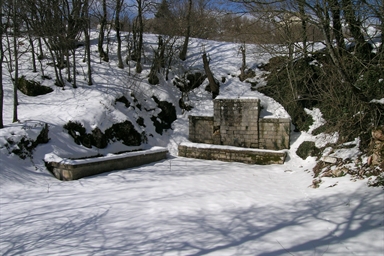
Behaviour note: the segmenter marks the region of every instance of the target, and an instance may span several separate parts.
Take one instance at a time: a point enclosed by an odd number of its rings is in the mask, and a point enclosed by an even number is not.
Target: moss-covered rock
[[[82,145],[88,148],[94,146],[98,148],[104,148],[108,146],[109,141],[120,141],[124,144],[128,146],[138,146],[146,141],[146,137],[144,133],[140,134],[140,133],[136,131],[133,125],[130,121],[126,120],[126,121],[119,123],[114,124],[103,133],[97,126],[91,133],[87,133],[85,128],[80,122],[74,121],[69,121],[64,127],[78,145]]]
[[[53,89],[49,87],[42,85],[38,82],[36,82],[32,80],[26,80],[24,76],[23,76],[18,79],[17,88],[24,94],[30,96],[35,96],[44,95],[49,93],[53,91]]]
[[[156,132],[159,134],[162,134],[164,130],[170,129],[172,125],[172,124],[177,118],[175,106],[173,104],[166,101],[162,101],[158,100],[154,95],[153,97],[154,101],[156,102],[161,111],[157,116],[153,116],[151,119],[154,124]]]
[[[173,82],[174,85],[182,92],[188,92],[200,86],[208,76],[204,75],[200,72],[192,72],[190,73],[186,73],[180,78],[175,78]]]
[[[128,146],[139,146],[146,139],[144,134],[140,134],[140,133],[136,131],[134,127],[130,121],[126,120],[126,121],[119,123],[114,124],[109,128],[105,131],[105,134],[109,140],[115,141],[117,140]]]
[[[74,140],[76,144],[80,145],[83,139],[82,139],[86,134],[86,130],[82,124],[76,121],[70,121],[62,127],[68,131],[68,133]]]
[[[315,142],[311,141],[304,141],[298,148],[296,152],[296,154],[300,157],[305,160],[308,156],[317,156],[320,154],[321,150],[315,146]]]

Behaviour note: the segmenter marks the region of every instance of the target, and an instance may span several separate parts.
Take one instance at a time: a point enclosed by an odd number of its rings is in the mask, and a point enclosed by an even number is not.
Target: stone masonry
[[[213,117],[211,116],[191,116],[190,114],[189,119],[189,140],[198,143],[214,144],[213,141]]]
[[[289,118],[259,118],[259,149],[272,149],[277,150],[284,149],[288,149],[290,145],[290,124],[291,122]]]
[[[197,143],[201,143],[233,146],[247,148],[256,148],[274,150],[289,149],[290,129],[290,119],[286,118],[259,118],[260,110],[260,101],[256,98],[230,98],[228,99],[218,98],[214,100],[214,116],[189,116],[189,141]]]
[[[225,145],[249,148],[258,148],[259,135],[258,134],[259,99],[255,98],[250,98],[240,99],[218,99],[214,100],[214,131],[216,135],[221,134],[218,136],[214,137],[214,144]]]

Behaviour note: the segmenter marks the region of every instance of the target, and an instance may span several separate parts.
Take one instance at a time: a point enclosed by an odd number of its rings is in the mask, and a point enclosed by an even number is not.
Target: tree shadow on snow
[[[268,204],[263,200],[264,205],[253,204],[249,205],[233,204],[228,198],[228,206],[223,205],[226,201],[225,187],[220,191],[214,191],[209,195],[201,188],[196,191],[192,189],[180,191],[166,187],[159,189],[160,180],[154,176],[152,181],[145,177],[143,185],[130,183],[123,185],[116,183],[115,187],[108,186],[96,188],[104,192],[86,197],[87,193],[82,196],[75,191],[73,198],[66,195],[62,197],[42,198],[42,200],[52,200],[52,204],[32,202],[28,212],[18,214],[8,219],[1,219],[0,248],[2,255],[33,254],[43,254],[48,251],[53,254],[68,255],[84,254],[91,255],[163,255],[168,252],[180,255],[259,255],[263,256],[282,255],[324,255],[330,253],[346,254],[357,253],[372,255],[383,249],[367,244],[367,236],[357,245],[353,244],[357,237],[367,233],[375,235],[384,232],[383,211],[380,199],[384,196],[382,190],[373,190],[369,193],[357,190],[353,193],[343,193],[303,198],[303,200],[288,201],[283,205]],[[160,175],[164,180],[194,173],[188,172],[182,174],[168,170],[168,161],[158,162],[157,169],[163,164],[164,170],[159,173],[151,172],[154,168],[149,165],[145,168],[133,170],[131,181],[142,176]],[[118,200],[114,199],[109,203],[109,196],[116,196]],[[89,199],[97,195],[102,197],[99,199]],[[194,171],[197,176],[205,171]],[[177,202],[184,203],[181,207],[177,208]],[[220,172],[219,168],[208,172]],[[116,171],[115,178],[120,179]],[[122,175],[129,179],[128,175]]]

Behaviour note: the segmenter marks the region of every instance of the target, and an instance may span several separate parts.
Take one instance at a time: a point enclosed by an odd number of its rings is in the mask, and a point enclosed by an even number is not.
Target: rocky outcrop
[[[130,121],[126,120],[126,121],[119,123],[114,124],[103,133],[97,126],[91,133],[87,133],[86,130],[81,123],[77,122],[70,121],[63,126],[68,132],[74,140],[76,144],[89,148],[93,146],[99,148],[103,148],[107,147],[109,142],[121,141],[124,144],[128,146],[138,146],[145,142],[146,138],[145,134],[141,134],[136,131],[134,127]]]
[[[152,118],[151,119],[155,127],[155,129],[158,134],[162,134],[164,130],[170,129],[172,125],[172,124],[177,118],[176,110],[174,105],[173,104],[166,101],[161,101],[154,96],[152,97],[158,106],[161,110],[161,112],[156,116],[152,116]]]
[[[18,132],[13,131],[8,134],[10,135],[6,137],[6,144],[4,145],[7,150],[9,154],[13,154],[18,155],[21,159],[25,159],[28,157],[32,157],[34,149],[40,144],[46,144],[49,140],[49,125],[45,123],[35,122],[30,121],[25,123],[20,127],[20,131]]]
[[[20,91],[24,94],[30,96],[37,96],[47,94],[53,91],[53,89],[49,87],[41,85],[40,83],[30,80],[26,80],[25,77],[20,77],[18,80],[17,86]]]

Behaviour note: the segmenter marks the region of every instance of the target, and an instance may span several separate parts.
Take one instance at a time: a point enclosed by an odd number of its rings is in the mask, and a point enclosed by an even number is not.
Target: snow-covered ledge
[[[124,169],[138,166],[165,159],[168,152],[167,149],[160,147],[152,147],[152,148],[140,151],[131,152],[119,154],[109,154],[105,156],[83,159],[78,159],[74,160],[60,157],[53,153],[46,154],[44,160],[48,169],[52,172],[55,177],[61,180],[74,180],[89,176],[111,171]]]

